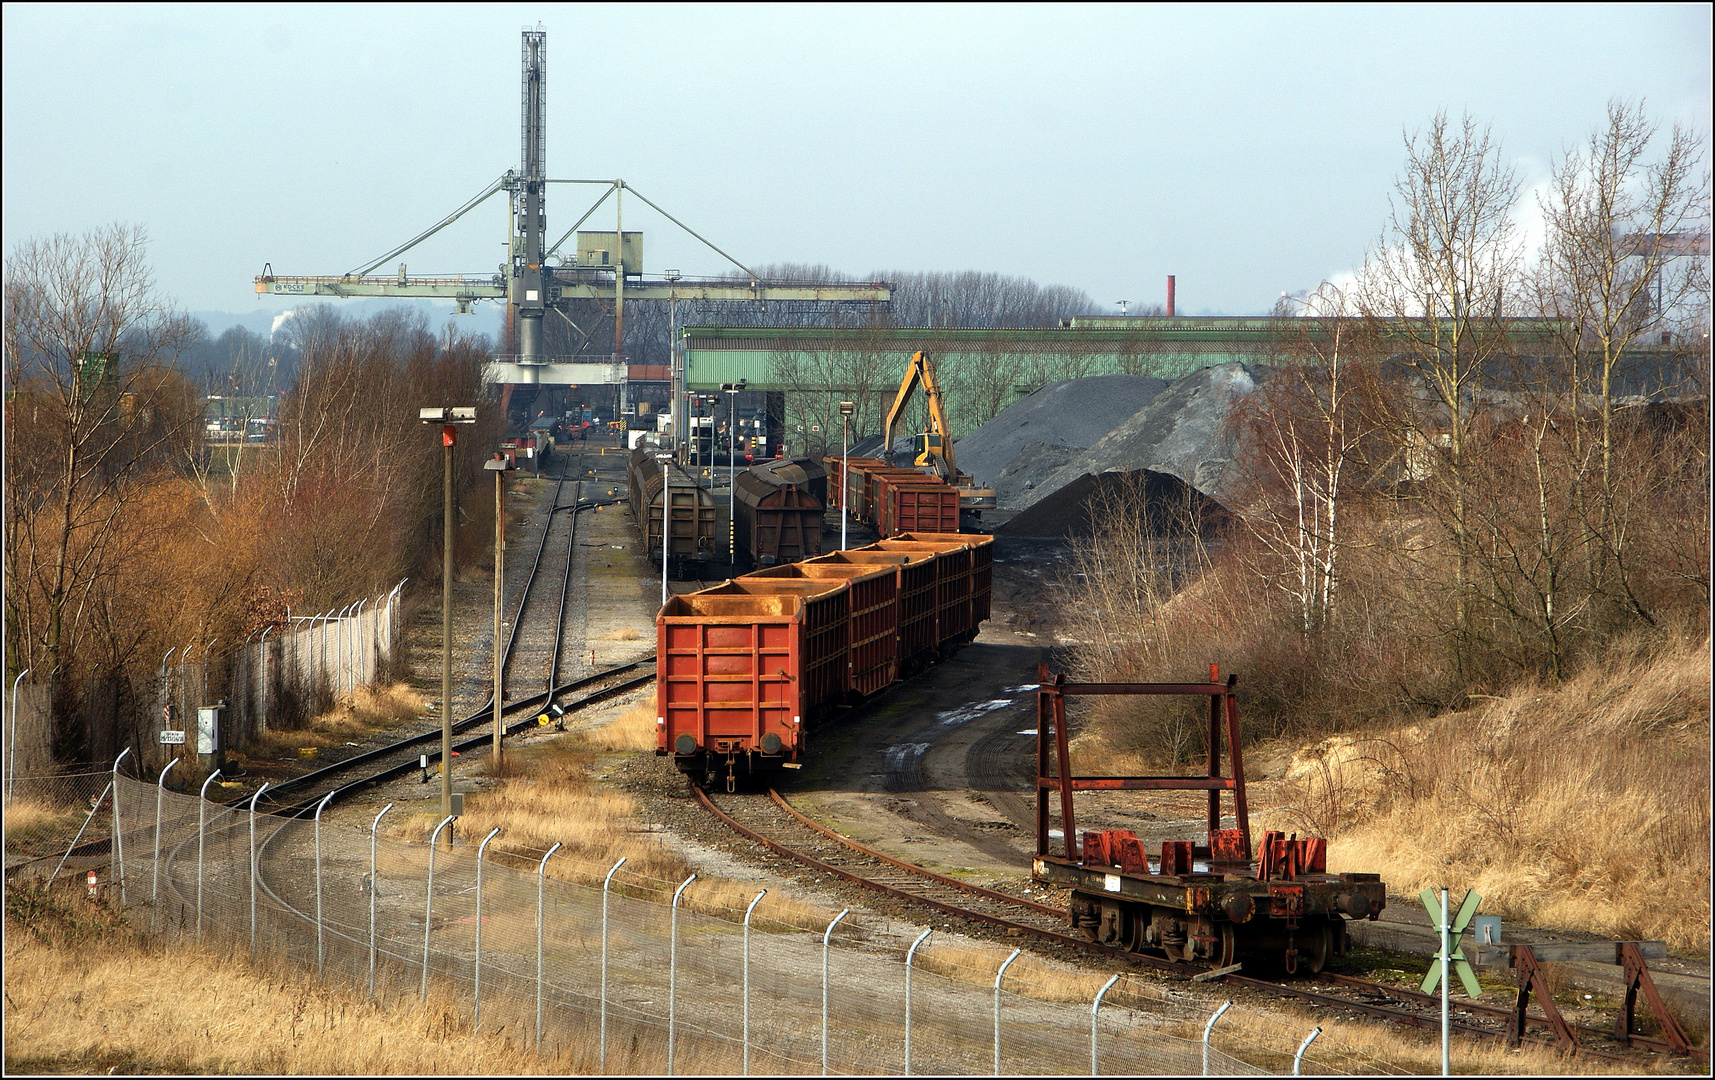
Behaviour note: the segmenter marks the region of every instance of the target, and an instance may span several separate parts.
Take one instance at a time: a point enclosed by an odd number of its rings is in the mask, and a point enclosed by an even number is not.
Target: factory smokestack
[[[1175,303],[1175,276],[1169,275],[1167,278],[1167,289],[1165,313],[1167,317],[1172,317],[1176,314]]]

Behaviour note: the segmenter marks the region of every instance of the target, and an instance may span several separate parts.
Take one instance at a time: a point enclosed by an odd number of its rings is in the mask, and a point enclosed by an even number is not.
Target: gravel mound
[[[1000,509],[1013,512],[998,531],[1023,536],[1062,535],[1083,526],[1085,503],[1103,487],[1103,478],[1141,471],[1152,473],[1162,482],[1151,486],[1166,498],[1176,484],[1188,485],[1207,497],[1230,508],[1226,468],[1235,455],[1234,436],[1223,421],[1235,401],[1255,391],[1261,373],[1236,362],[1197,371],[1177,380],[1087,448],[1018,494],[1010,504],[1003,495]]]
[[[1154,400],[1170,383],[1150,376],[1104,375],[1047,384],[1016,402],[954,444],[958,467],[982,485],[996,488],[1002,509],[1011,501],[1072,459],[1076,452],[1093,446],[1108,432]]]

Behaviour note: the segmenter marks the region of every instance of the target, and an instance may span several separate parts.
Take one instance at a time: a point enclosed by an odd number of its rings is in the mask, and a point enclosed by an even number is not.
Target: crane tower
[[[542,321],[546,309],[543,267],[545,221],[544,168],[546,32],[540,29],[522,31],[521,125],[521,160],[519,173],[512,183],[514,214],[512,237],[511,273],[508,284],[508,302],[515,315],[521,363],[540,363],[542,352]]]
[[[255,279],[256,294],[343,297],[433,297],[453,300],[461,314],[483,299],[506,302],[508,335],[517,351],[486,365],[484,378],[494,383],[620,384],[623,390],[631,376],[623,346],[623,318],[625,301],[771,301],[824,308],[885,306],[892,292],[886,282],[799,283],[764,280],[622,180],[554,180],[545,169],[546,98],[546,31],[539,25],[521,32],[521,152],[517,169],[509,169],[442,221],[387,253],[344,274],[332,276],[276,275],[269,263]],[[498,272],[447,277],[410,277],[402,261],[395,275],[371,275],[377,268],[439,232],[503,189],[511,200],[506,260]],[[620,207],[628,192],[737,268],[743,275],[689,279],[674,272],[652,278],[643,275],[639,233],[624,233]],[[563,237],[547,243],[546,192],[550,183],[593,184],[604,192]],[[556,253],[610,196],[614,201],[614,233],[578,233],[613,249],[613,258],[568,265]],[[602,301],[603,311],[596,324],[612,319],[614,340],[611,358],[589,347],[597,326],[578,327],[568,314],[570,301]],[[552,307],[583,336],[565,357],[544,355],[543,319]],[[670,361],[673,401],[687,389],[682,357],[676,343]]]

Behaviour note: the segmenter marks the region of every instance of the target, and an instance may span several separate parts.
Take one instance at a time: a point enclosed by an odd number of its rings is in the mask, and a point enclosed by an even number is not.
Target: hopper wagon
[[[670,597],[657,618],[657,755],[671,756],[678,769],[711,784],[724,774],[729,791],[741,775],[757,776],[804,765],[816,731],[842,712],[953,652],[977,635],[989,598],[973,599],[973,564],[990,562],[989,537],[955,535],[890,541],[764,569],[697,592]]]

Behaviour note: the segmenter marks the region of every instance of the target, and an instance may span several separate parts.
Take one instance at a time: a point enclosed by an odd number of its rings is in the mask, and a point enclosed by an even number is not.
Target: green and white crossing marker
[[[1450,963],[1469,997],[1474,998],[1480,996],[1480,987],[1459,946],[1459,939],[1474,917],[1482,898],[1477,892],[1471,890],[1466,896],[1457,913],[1446,927],[1443,937],[1443,950],[1433,955],[1431,966],[1420,988],[1420,992],[1427,994],[1433,993]],[[1440,928],[1444,913],[1442,903],[1435,890],[1425,889],[1420,894],[1420,899],[1430,916],[1433,924]]]

